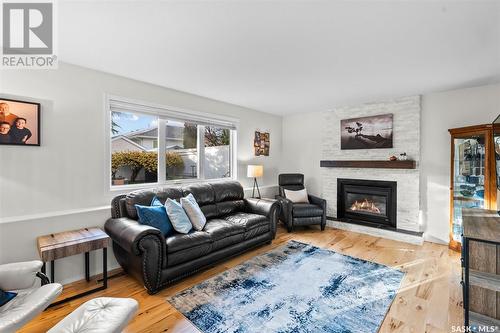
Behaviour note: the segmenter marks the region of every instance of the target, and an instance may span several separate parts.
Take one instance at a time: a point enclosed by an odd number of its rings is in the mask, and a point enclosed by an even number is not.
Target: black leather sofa
[[[308,194],[309,203],[293,203],[289,199],[285,199],[284,189],[295,191],[304,189],[304,175],[297,173],[291,173],[289,174],[281,174],[278,176],[279,194],[276,198],[280,203],[281,207],[280,212],[280,220],[286,225],[288,232],[292,232],[296,226],[320,225],[322,232],[325,228],[326,224],[326,200],[313,195]]]
[[[154,294],[164,287],[194,273],[212,266],[216,263],[261,245],[271,243],[275,237],[279,206],[275,200],[245,199],[242,186],[237,181],[223,181],[225,182],[200,183],[182,187],[170,187],[152,190],[141,190],[118,196],[112,200],[112,217],[105,224],[105,230],[112,240],[114,253],[118,261],[125,271],[142,282],[150,294]],[[164,203],[167,198],[178,199],[189,194],[192,193],[207,218],[207,223],[203,231],[192,231],[187,234],[176,234],[165,239],[158,229],[138,223],[135,204],[149,205],[155,195]]]

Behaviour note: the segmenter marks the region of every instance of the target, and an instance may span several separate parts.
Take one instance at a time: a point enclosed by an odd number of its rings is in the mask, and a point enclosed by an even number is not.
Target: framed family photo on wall
[[[1,98],[0,99],[0,145],[13,145],[36,146],[40,146],[40,104],[38,103]]]

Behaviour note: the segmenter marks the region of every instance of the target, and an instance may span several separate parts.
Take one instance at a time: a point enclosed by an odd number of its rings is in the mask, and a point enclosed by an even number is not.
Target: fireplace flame
[[[369,199],[365,199],[362,201],[356,201],[351,205],[350,210],[353,211],[365,211],[367,212],[380,214],[381,212],[379,208],[377,208],[373,201],[367,200]]]

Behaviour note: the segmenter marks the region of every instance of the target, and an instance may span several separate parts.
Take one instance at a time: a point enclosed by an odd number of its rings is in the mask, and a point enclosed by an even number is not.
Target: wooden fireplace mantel
[[[396,161],[382,160],[320,160],[320,167],[346,168],[375,168],[398,169],[416,169],[416,161],[412,160],[401,161],[397,160]]]

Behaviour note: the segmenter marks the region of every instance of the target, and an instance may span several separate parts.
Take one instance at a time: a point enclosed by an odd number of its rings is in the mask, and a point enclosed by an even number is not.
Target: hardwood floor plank
[[[322,232],[318,228],[300,229],[288,234],[285,229],[280,227],[276,238],[271,245],[267,245],[221,263],[210,269],[188,278],[154,295],[149,295],[143,286],[127,275],[119,276],[110,280],[108,289],[54,308],[50,308],[26,325],[21,332],[45,332],[85,301],[99,296],[118,297],[131,297],[139,301],[139,310],[137,315],[128,325],[125,332],[130,333],[176,332],[183,333],[200,331],[167,302],[166,298],[235,266],[257,255],[264,253],[289,241],[294,240],[333,250],[345,254],[397,268],[406,273],[399,291],[394,300],[379,331],[383,333],[416,332],[421,333],[451,332],[451,325],[462,325],[463,321],[462,299],[460,282],[460,271],[459,254],[449,250],[446,246],[426,242],[422,246],[414,245],[362,234],[329,228]],[[78,292],[87,287],[94,286],[96,282],[79,281],[65,286],[62,298]]]

